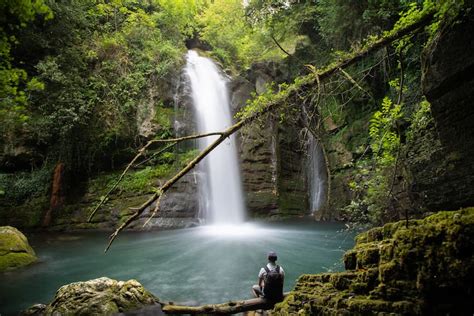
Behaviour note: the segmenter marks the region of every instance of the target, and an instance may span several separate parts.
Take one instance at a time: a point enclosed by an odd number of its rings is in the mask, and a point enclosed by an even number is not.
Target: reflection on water
[[[125,233],[120,236],[107,254],[102,253],[107,241],[107,233],[92,233],[59,235],[35,235],[29,236],[31,244],[36,250],[41,262],[25,269],[0,275],[0,314],[5,315],[25,308],[35,303],[47,303],[51,301],[57,288],[67,283],[87,280],[103,276],[121,280],[136,279],[162,300],[195,304],[224,302],[233,299],[251,298],[250,287],[256,280],[259,269],[266,261],[265,253],[270,250],[276,250],[279,256],[278,263],[284,267],[286,273],[285,290],[290,290],[298,276],[303,273],[315,273],[342,269],[342,253],[353,245],[353,234],[339,231],[343,225],[304,222],[253,224],[240,225],[237,230],[235,226],[211,227],[201,227],[181,230],[139,233]]]

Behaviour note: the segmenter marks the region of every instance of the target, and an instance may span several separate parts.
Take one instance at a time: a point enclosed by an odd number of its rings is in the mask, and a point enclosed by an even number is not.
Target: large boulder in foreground
[[[46,306],[39,304],[22,313],[24,315],[53,315],[57,316],[64,315],[111,315],[119,313],[137,310],[154,305],[159,303],[159,299],[149,292],[137,280],[119,281],[104,277],[96,279],[82,282],[76,282],[62,286],[57,292],[52,302]],[[157,314],[161,310],[158,304]]]
[[[35,253],[24,234],[14,227],[8,226],[0,226],[0,272],[7,270],[29,265],[37,260]]]
[[[293,291],[280,303],[275,306],[275,314],[335,315],[474,315],[474,207],[452,212],[441,212],[421,220],[412,220],[407,223],[403,221],[372,229],[356,237],[356,246],[345,254],[344,260],[346,271],[338,273],[327,273],[312,275],[301,275]]]

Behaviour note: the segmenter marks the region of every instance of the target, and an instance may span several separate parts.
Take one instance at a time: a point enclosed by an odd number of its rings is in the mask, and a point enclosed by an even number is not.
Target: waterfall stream
[[[308,151],[309,158],[308,159],[308,175],[309,193],[310,211],[313,216],[316,213],[321,210],[325,203],[326,199],[327,176],[325,167],[325,163],[323,155],[322,150],[318,142],[314,136],[310,134],[309,140]]]
[[[200,208],[207,223],[222,225],[232,225],[244,222],[245,212],[240,173],[234,136],[233,135],[208,155],[200,165],[201,176],[199,188]],[[187,62],[185,71],[189,78],[191,86],[193,103],[196,115],[198,132],[201,133],[222,131],[232,125],[232,120],[226,79],[215,64],[210,59],[199,56],[197,52],[190,50],[186,57]],[[217,136],[199,139],[199,147],[202,150],[218,137]]]

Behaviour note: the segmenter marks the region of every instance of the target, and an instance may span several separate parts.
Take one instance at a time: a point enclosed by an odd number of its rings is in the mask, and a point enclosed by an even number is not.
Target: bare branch
[[[372,96],[361,86],[360,85],[354,78],[351,77],[349,73],[344,70],[345,69],[339,68],[340,72],[343,73],[350,82],[365,94],[372,98]]]
[[[286,55],[291,56],[291,54],[284,49],[275,38],[272,33],[271,35],[270,35],[275,44],[277,45],[280,50],[286,54]]]
[[[88,222],[92,222],[91,221],[98,210],[106,201],[108,197],[117,187],[122,180],[125,175],[131,167],[138,159],[143,153],[146,148],[146,146],[139,150],[139,152],[132,160],[127,166],[118,179],[111,188],[106,194],[106,195],[102,197],[99,203],[93,210],[90,214],[88,220]]]
[[[207,133],[192,135],[177,138],[167,139],[155,139],[150,141],[147,145],[147,147],[152,144],[156,143],[175,142],[181,142],[181,141],[197,139],[212,136],[221,136],[223,132],[211,132]]]
[[[211,132],[209,133],[199,134],[169,139],[164,139],[162,140],[156,139],[148,141],[146,145],[141,148],[138,153],[126,167],[122,173],[112,187],[106,194],[104,197],[102,197],[99,203],[93,210],[89,215],[88,222],[90,222],[100,207],[105,203],[107,199],[110,195],[117,187],[131,167],[144,153],[152,144],[159,143],[163,143],[170,142],[175,143],[170,146],[164,147],[166,148],[161,151],[158,154],[164,151],[170,147],[182,141],[195,139],[207,137],[212,136],[219,136],[223,134],[220,132]]]
[[[176,142],[172,142],[157,152],[153,153],[150,157],[142,161],[134,166],[136,168],[146,163],[155,157],[166,151],[178,143]]]
[[[235,124],[220,134],[219,138],[212,143],[199,154],[190,162],[173,177],[164,184],[144,203],[137,209],[133,215],[129,218],[110,236],[109,243],[105,251],[106,252],[110,247],[117,235],[140,215],[144,212],[146,208],[150,206],[154,201],[158,199],[160,195],[165,194],[169,188],[181,178],[188,172],[194,168],[199,162],[228,137],[230,136],[238,130],[245,124],[249,122],[249,119],[244,119]],[[260,112],[261,114],[266,113],[268,110]],[[214,134],[216,133],[210,133],[208,134],[202,134],[205,135]],[[252,119],[253,119],[259,116],[253,116]],[[180,139],[184,139],[184,137]]]
[[[144,224],[142,227],[145,227],[157,213],[159,209],[161,202],[161,201],[164,196],[164,194],[161,194],[157,200],[156,203],[154,210],[151,215],[148,219]]]

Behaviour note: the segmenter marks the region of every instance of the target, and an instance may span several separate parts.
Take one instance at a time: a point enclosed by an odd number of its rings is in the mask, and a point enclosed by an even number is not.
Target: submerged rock
[[[160,300],[149,292],[136,280],[119,281],[104,277],[83,282],[76,282],[62,286],[57,292],[52,302],[45,307],[42,311],[36,311],[36,315],[108,315],[141,309],[146,306],[158,304]]]
[[[277,305],[274,311],[278,314],[357,315],[381,315],[386,313],[392,315],[447,315],[472,315],[474,308],[473,298],[474,288],[474,208],[468,208],[454,212],[441,212],[421,220],[410,220],[407,227],[404,221],[388,224],[382,227],[372,229],[356,237],[356,246],[345,254],[344,261],[347,271],[339,273],[328,273],[313,275],[301,275],[294,289],[283,302]]]
[[[29,265],[37,260],[35,253],[24,234],[14,227],[8,226],[0,226],[0,272],[7,270]]]

